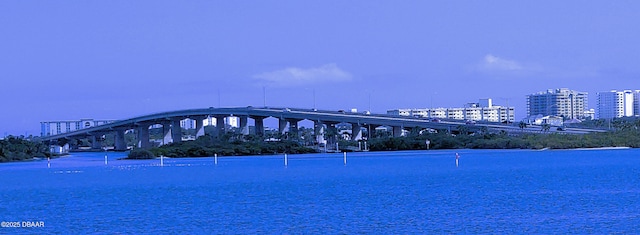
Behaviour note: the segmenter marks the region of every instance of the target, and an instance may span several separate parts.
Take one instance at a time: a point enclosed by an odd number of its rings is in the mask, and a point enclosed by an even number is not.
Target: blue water
[[[51,160],[51,169],[45,161],[0,164],[0,221],[43,221],[45,228],[0,228],[0,233],[75,234],[100,233],[143,234],[265,234],[338,234],[369,233],[380,234],[399,233],[460,234],[497,233],[520,234],[611,233],[640,234],[640,150],[563,150],[541,151],[517,150],[477,150],[350,153],[345,167],[342,154],[289,155],[288,167],[283,166],[283,156],[239,157],[219,158],[216,166],[212,158],[166,159],[162,168],[159,160],[118,160],[123,154],[109,153],[109,165],[104,165],[104,153],[77,153],[67,157]],[[455,166],[455,151],[461,155],[459,168]]]

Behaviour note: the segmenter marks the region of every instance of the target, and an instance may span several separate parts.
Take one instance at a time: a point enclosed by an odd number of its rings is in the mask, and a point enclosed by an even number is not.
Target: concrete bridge
[[[511,133],[530,131],[539,131],[539,129],[522,129],[514,126],[495,124],[477,124],[469,125],[462,120],[432,120],[414,117],[379,114],[362,113],[308,109],[253,107],[249,106],[238,108],[217,108],[193,109],[165,112],[126,119],[88,128],[60,134],[42,137],[44,141],[53,140],[83,138],[92,138],[92,147],[98,149],[102,147],[101,136],[108,133],[115,133],[115,150],[126,150],[125,131],[134,130],[137,134],[138,148],[150,148],[149,128],[153,125],[163,125],[163,143],[182,142],[182,128],[179,121],[186,119],[196,120],[196,137],[204,135],[204,120],[210,117],[216,118],[218,133],[224,133],[224,118],[232,116],[239,117],[239,129],[242,134],[249,135],[248,119],[253,119],[257,135],[264,134],[264,119],[271,117],[279,120],[279,132],[284,134],[288,123],[288,133],[298,134],[298,123],[303,120],[309,120],[314,122],[314,132],[318,143],[324,142],[324,133],[329,129],[335,129],[338,123],[349,123],[352,127],[352,140],[362,140],[362,127],[372,130],[380,126],[386,126],[391,127],[394,136],[401,136],[404,129],[421,128],[456,130],[464,129],[470,131],[481,129],[496,131],[502,130]],[[576,130],[565,130],[563,133],[587,133],[594,130]]]

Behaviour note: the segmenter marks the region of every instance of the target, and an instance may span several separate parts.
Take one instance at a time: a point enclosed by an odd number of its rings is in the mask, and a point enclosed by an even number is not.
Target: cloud
[[[341,69],[335,64],[331,63],[332,64],[326,64],[319,67],[311,68],[303,68],[291,67],[270,72],[261,73],[253,76],[253,78],[258,80],[264,83],[264,85],[281,86],[286,86],[288,87],[324,83],[347,82],[352,80],[352,75],[349,73]]]
[[[487,71],[520,71],[526,69],[521,64],[515,61],[502,58],[495,56],[491,54],[487,54],[479,65],[479,69]]]

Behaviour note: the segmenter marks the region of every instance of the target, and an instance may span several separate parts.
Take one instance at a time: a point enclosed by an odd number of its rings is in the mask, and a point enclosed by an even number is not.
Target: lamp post
[[[262,88],[263,92],[263,107],[267,108],[266,107],[266,90],[265,86],[262,87],[263,89]]]

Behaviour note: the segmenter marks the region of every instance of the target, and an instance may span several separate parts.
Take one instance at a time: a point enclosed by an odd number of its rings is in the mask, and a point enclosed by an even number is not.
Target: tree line
[[[250,135],[243,138],[238,138],[234,135],[226,134],[219,137],[214,137],[208,134],[191,141],[187,141],[159,146],[148,150],[142,149],[135,149],[130,152],[127,158],[132,159],[150,159],[155,158],[161,155],[167,157],[207,157],[216,155],[225,156],[262,155],[270,155],[284,153],[296,154],[307,153],[316,153],[315,149],[306,147],[296,141],[287,140],[271,141],[264,141],[262,138],[255,135]]]
[[[475,149],[540,149],[544,148],[555,149],[589,148],[608,147],[629,147],[636,148],[640,147],[640,130],[633,129],[610,132],[575,135],[554,133],[552,134],[523,134],[514,136],[504,133],[492,133],[478,134],[480,133],[454,135],[446,133],[431,133],[423,135],[417,135],[402,137],[395,137],[379,138],[373,139],[368,142],[369,150],[374,151],[409,150],[426,149],[426,141],[429,140],[430,144],[429,149],[458,149],[462,148]]]
[[[40,158],[57,157],[51,154],[47,145],[39,141],[34,141],[26,139],[24,136],[17,137],[13,136],[8,136],[0,141],[0,162],[6,162],[19,161],[32,160],[35,158]]]

